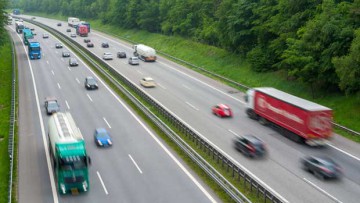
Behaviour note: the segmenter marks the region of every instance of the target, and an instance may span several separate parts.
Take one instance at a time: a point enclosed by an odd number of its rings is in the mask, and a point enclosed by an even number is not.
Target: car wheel
[[[314,172],[314,175],[320,180],[324,180],[325,179],[324,175],[323,175],[318,172]]]

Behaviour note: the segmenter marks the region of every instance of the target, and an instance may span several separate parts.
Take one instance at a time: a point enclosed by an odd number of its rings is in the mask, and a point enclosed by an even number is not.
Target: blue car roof
[[[107,130],[104,128],[97,128],[96,131],[98,133],[107,133]]]

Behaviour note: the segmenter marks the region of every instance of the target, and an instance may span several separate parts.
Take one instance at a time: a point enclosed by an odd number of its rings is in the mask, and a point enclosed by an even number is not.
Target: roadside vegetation
[[[243,58],[236,54],[227,51],[223,49],[197,42],[177,36],[170,36],[144,31],[123,29],[110,24],[104,24],[99,20],[90,20],[92,28],[105,32],[119,38],[145,44],[154,47],[158,50],[192,63],[196,65],[224,76],[233,80],[251,87],[269,86],[274,87],[295,95],[329,107],[334,110],[334,118],[335,122],[345,126],[358,132],[360,131],[360,92],[346,95],[338,91],[330,92],[323,89],[313,88],[307,84],[297,80],[293,80],[284,70],[280,70],[269,72],[259,72],[253,71],[250,64]],[[30,13],[33,15],[59,19],[60,20],[67,20],[67,17],[59,15],[53,15],[41,13]],[[355,141],[360,142],[360,138],[338,131],[341,134]]]
[[[0,46],[0,181],[0,203],[3,203],[7,202],[8,195],[9,171],[10,167],[10,163],[8,149],[8,139],[9,127],[11,102],[12,66],[12,62],[11,47],[9,37],[10,36],[5,33]]]

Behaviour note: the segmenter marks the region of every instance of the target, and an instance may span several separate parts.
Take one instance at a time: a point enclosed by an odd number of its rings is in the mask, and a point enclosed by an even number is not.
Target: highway
[[[42,60],[29,60],[26,53],[25,47],[20,40],[21,36],[14,31],[14,25],[7,27],[14,41],[17,54],[19,86],[19,183],[19,190],[18,194],[19,202],[33,203],[48,202],[184,202],[219,202],[217,198],[197,177],[157,136],[127,105],[98,78],[100,89],[93,91],[89,91],[84,88],[84,80],[86,76],[98,77],[79,59],[79,67],[68,67],[68,59],[61,56],[61,52],[68,48],[56,49],[54,44],[59,41],[51,35],[48,39],[41,38],[44,31],[37,27],[24,23],[39,33],[34,39],[41,43],[42,53]],[[90,175],[90,191],[77,196],[61,195],[57,192],[53,171],[50,165],[47,142],[47,122],[49,117],[45,114],[44,99],[48,96],[55,96],[60,102],[61,111],[70,111],[84,137],[88,152],[92,160],[92,165],[89,171]],[[96,127],[104,127],[112,134],[113,146],[106,149],[96,147],[93,136]],[[71,52],[72,57],[77,57]]]
[[[108,62],[112,67],[138,85],[140,79],[145,76],[151,76],[158,83],[158,87],[144,90],[150,95],[189,125],[236,163],[246,169],[260,179],[282,197],[284,201],[293,202],[357,202],[360,198],[360,149],[359,145],[336,135],[328,146],[323,148],[312,148],[295,143],[287,139],[271,129],[261,125],[255,121],[247,118],[242,93],[234,89],[160,57],[155,63],[140,62],[140,66],[132,66],[128,64],[126,59],[115,59]],[[303,171],[300,165],[300,159],[307,155],[313,155],[328,156],[332,158],[342,166],[344,171],[344,177],[337,181],[323,181],[316,179],[313,175]],[[266,142],[269,153],[264,159],[256,160],[246,158],[234,149],[232,142],[235,135],[254,134]],[[132,56],[132,49],[129,44],[102,33],[92,30],[89,37],[96,47],[90,49],[100,58],[104,52],[110,51],[115,55],[117,51],[125,51],[128,56]],[[218,103],[226,103],[234,110],[234,117],[230,119],[221,119],[211,114],[210,107]],[[59,21],[37,17],[36,20],[66,33],[66,22],[60,27],[55,26]],[[100,43],[105,41],[109,42],[111,48],[105,49],[100,47]],[[85,46],[82,37],[72,38]]]

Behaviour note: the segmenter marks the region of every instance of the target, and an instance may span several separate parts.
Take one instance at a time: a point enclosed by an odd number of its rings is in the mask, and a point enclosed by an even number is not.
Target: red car
[[[232,117],[233,115],[231,110],[230,107],[224,104],[219,104],[217,105],[212,107],[212,110],[213,114],[214,114],[221,117]]]

